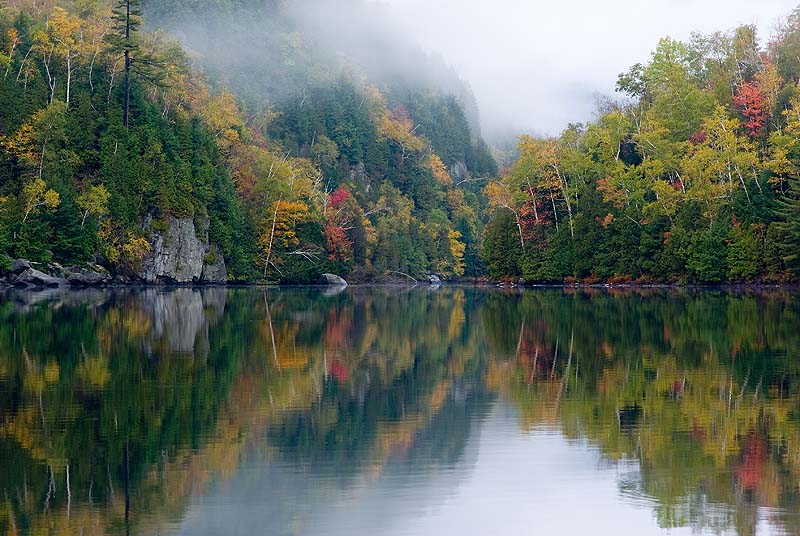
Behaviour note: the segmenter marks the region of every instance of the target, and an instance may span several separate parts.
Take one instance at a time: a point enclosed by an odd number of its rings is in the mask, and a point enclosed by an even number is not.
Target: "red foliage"
[[[325,223],[324,232],[326,239],[326,244],[329,257],[332,260],[348,261],[352,255],[352,244],[345,231],[341,226],[330,220]]]
[[[755,138],[760,134],[764,127],[767,119],[767,114],[765,110],[764,97],[757,85],[747,82],[740,85],[739,90],[733,98],[733,103],[744,117],[746,121],[742,124],[748,130],[748,135]]]
[[[699,145],[703,143],[707,140],[707,133],[701,130],[696,132],[691,135],[689,140],[692,145]]]
[[[348,199],[351,197],[351,193],[344,187],[340,187],[328,196],[328,202],[329,206],[333,208],[337,208]]]
[[[329,369],[331,374],[338,382],[343,383],[348,379],[349,375],[349,371],[344,365],[337,361],[333,361],[330,365]]]

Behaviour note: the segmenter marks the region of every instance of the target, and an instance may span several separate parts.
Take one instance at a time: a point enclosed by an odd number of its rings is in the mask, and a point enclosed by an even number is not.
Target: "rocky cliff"
[[[228,280],[224,257],[218,247],[209,241],[209,221],[207,217],[192,218],[188,217],[180,218],[170,215],[157,227],[148,222],[151,232],[151,253],[145,260],[138,277],[147,283],[176,283],[180,284],[199,283],[224,283]]]

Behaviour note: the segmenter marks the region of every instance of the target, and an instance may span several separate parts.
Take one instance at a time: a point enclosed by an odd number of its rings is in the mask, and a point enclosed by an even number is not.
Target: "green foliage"
[[[482,256],[487,269],[487,275],[493,279],[501,279],[505,277],[519,277],[522,273],[520,266],[521,247],[516,232],[516,225],[512,214],[507,211],[499,211],[492,222],[488,224],[483,245]]]
[[[797,280],[800,270],[800,181],[800,118],[795,76],[780,78],[797,70],[790,55],[800,41],[797,11],[768,48],[760,44],[754,27],[744,26],[726,34],[694,35],[688,43],[662,38],[647,64],[637,64],[618,78],[617,90],[630,96],[631,102],[608,103],[598,110],[598,120],[587,125],[570,125],[559,137],[543,140],[522,137],[518,146],[519,158],[503,177],[484,188],[492,214],[508,210],[515,216],[516,230],[506,221],[506,232],[519,235],[526,245],[519,265],[510,264],[490,277],[515,277],[521,265],[527,282],[547,282],[572,277],[588,282],[709,283]],[[496,228],[488,228],[485,243],[497,244]]]

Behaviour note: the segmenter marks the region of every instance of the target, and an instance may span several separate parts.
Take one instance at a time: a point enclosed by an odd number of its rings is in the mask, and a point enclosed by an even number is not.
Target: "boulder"
[[[32,266],[29,260],[23,259],[16,259],[11,263],[10,273],[15,274],[19,274],[25,271],[25,270],[32,269]]]
[[[66,279],[51,276],[33,268],[28,268],[11,279],[11,283],[17,287],[55,287],[66,286],[68,283]]]
[[[109,273],[104,270],[91,269],[87,267],[75,266],[64,270],[66,278],[70,285],[76,287],[83,287],[104,285],[110,283],[112,279]]]
[[[428,281],[432,284],[440,284],[441,282],[441,278],[436,274],[428,274]]]
[[[337,275],[328,273],[321,274],[322,283],[326,285],[333,286],[347,286],[347,282],[341,277]]]
[[[56,277],[62,278],[66,278],[65,269],[61,264],[54,262],[47,265],[47,273]]]

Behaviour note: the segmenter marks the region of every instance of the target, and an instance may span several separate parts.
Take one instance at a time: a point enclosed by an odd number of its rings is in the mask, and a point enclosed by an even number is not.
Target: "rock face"
[[[347,282],[341,277],[334,274],[326,273],[321,276],[323,284],[331,286],[347,286]]]
[[[204,264],[201,276],[201,282],[215,284],[223,284],[227,282],[227,271],[222,253],[216,245],[212,244],[208,253],[204,258]]]
[[[461,180],[465,179],[469,175],[469,171],[466,165],[463,161],[456,161],[451,167],[450,171],[453,178],[457,180]]]
[[[223,283],[227,281],[227,276],[223,255],[217,248],[209,243],[208,233],[209,221],[207,217],[199,218],[197,228],[193,217],[179,218],[169,215],[166,220],[166,231],[153,230],[151,241],[151,253],[145,260],[141,271],[138,275],[145,283],[171,283],[186,284],[202,282],[213,283]]]

